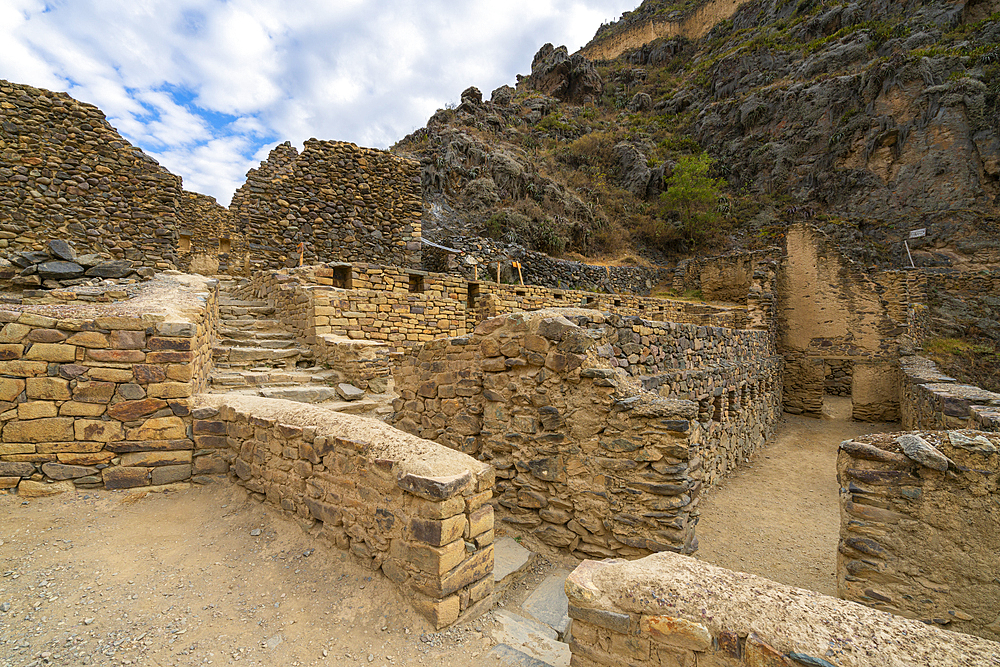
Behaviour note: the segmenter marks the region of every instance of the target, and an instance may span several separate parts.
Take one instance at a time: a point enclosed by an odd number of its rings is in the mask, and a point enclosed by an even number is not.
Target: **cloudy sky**
[[[349,141],[384,149],[423,124],[436,109],[458,102],[461,91],[474,84],[488,97],[494,87],[515,83],[516,73],[529,73],[532,56],[545,41],[568,46],[571,52],[588,42],[599,26],[638,6],[639,0],[251,0],[0,0],[0,78],[59,91],[100,107],[120,133],[184,179],[185,188],[214,196],[224,204],[273,145],[289,139],[297,146],[310,137]]]

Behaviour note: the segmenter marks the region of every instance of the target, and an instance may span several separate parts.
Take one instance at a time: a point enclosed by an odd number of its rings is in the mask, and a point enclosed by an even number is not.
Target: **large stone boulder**
[[[569,55],[566,46],[555,47],[551,44],[545,44],[533,58],[531,75],[519,79],[519,85],[538,91],[567,103],[581,105],[599,99],[603,92],[603,81],[592,63],[580,54]]]
[[[37,274],[44,280],[66,280],[78,278],[84,274],[84,268],[74,262],[60,260],[56,261],[43,262],[37,266]]]

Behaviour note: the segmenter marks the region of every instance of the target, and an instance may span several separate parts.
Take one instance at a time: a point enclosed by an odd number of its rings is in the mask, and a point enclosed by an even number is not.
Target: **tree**
[[[708,176],[708,172],[714,161],[707,153],[680,157],[671,175],[665,182],[667,189],[661,196],[661,201],[671,210],[677,213],[680,217],[685,237],[692,242],[699,242],[711,225],[719,220],[720,215],[717,209],[721,189],[727,186],[725,180]]]

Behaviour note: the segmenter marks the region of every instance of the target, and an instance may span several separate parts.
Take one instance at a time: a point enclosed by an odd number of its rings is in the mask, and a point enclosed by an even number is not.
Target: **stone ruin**
[[[868,275],[842,257],[820,231],[805,225],[790,229],[783,247],[753,254],[692,260],[654,275],[678,292],[701,291],[705,304],[649,296],[650,271],[617,272],[605,293],[529,284],[500,284],[462,264],[444,273],[421,270],[419,175],[413,162],[347,144],[309,141],[301,154],[284,144],[250,174],[228,210],[193,192],[116,134],[98,110],[61,95],[1,81],[0,226],[10,288],[0,310],[0,486],[26,498],[88,488],[139,489],[228,477],[389,578],[436,628],[474,617],[492,606],[494,542],[498,526],[586,560],[568,581],[574,665],[786,664],[895,665],[919,656],[934,664],[988,664],[997,661],[1000,614],[995,553],[1000,396],[947,379],[913,352],[926,332],[926,289],[936,280],[953,289],[1000,289],[1000,276],[943,278],[914,271]],[[840,454],[843,521],[839,565],[840,594],[873,610],[692,561],[701,496],[765,443],[783,411],[817,416],[830,387],[851,396],[855,420],[900,420],[910,434],[843,443]],[[303,395],[287,385],[318,378],[372,396],[373,421],[323,408],[336,393]],[[46,265],[60,262],[77,265],[62,281]],[[574,265],[559,275],[597,276],[596,269]],[[951,542],[963,548],[935,553],[934,546]],[[933,626],[945,625],[984,639],[946,632]],[[527,265],[528,276],[552,272]]]

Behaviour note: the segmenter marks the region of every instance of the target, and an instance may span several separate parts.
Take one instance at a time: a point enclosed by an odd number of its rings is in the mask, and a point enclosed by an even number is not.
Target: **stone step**
[[[268,302],[263,300],[243,300],[220,295],[218,303],[220,308],[227,307],[246,307],[263,308],[270,307]]]
[[[494,574],[495,590],[499,593],[519,582],[530,568],[536,558],[536,554],[525,548],[509,536],[503,536],[496,539],[494,545]]]
[[[268,349],[283,349],[298,348],[297,344],[294,340],[284,339],[277,339],[262,336],[247,339],[237,338],[223,338],[220,342],[221,345],[229,347],[256,347]]]
[[[274,319],[254,318],[241,317],[239,318],[229,318],[221,317],[223,323],[229,328],[263,330],[272,328],[278,330],[284,330],[280,321]]]
[[[229,316],[241,317],[254,314],[261,315],[271,315],[275,313],[275,308],[268,306],[231,306],[219,306],[220,317],[225,319]]]
[[[562,639],[570,625],[570,619],[568,615],[568,599],[565,593],[565,582],[571,571],[566,570],[556,570],[547,576],[521,605],[520,609],[535,620],[553,629]]]
[[[486,656],[487,664],[496,665],[508,665],[512,667],[566,667],[570,666],[571,654],[568,644],[559,641],[556,631],[545,625],[507,610],[498,609],[493,612],[498,627],[490,633],[498,644]]]
[[[281,349],[271,349],[260,347],[234,347],[221,345],[213,347],[213,358],[227,361],[231,364],[242,362],[246,363],[264,361],[289,360],[296,360],[300,357],[312,356],[312,351],[299,348]]]
[[[219,335],[229,339],[238,339],[242,340],[251,339],[286,340],[294,341],[296,338],[295,334],[285,331],[249,331],[231,328],[219,327]]]
[[[262,370],[251,369],[245,370],[236,370],[226,371],[221,369],[213,373],[210,380],[213,385],[224,386],[291,386],[309,384],[319,384],[328,385],[339,377],[338,372],[318,368],[298,370],[276,369],[269,368]]]

